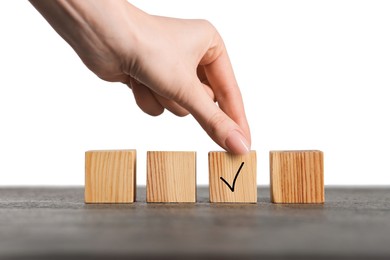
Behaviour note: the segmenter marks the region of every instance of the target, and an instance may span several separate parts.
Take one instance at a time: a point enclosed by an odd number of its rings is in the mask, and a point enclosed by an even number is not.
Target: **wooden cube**
[[[255,151],[251,151],[246,155],[235,155],[225,152],[209,152],[209,164],[210,202],[215,203],[257,203],[257,172],[256,168],[257,164]]]
[[[196,202],[196,152],[175,152],[153,151],[149,151],[147,154],[147,202],[153,202],[164,203],[173,202],[177,203],[192,202]]]
[[[270,151],[270,179],[271,183],[270,187],[271,195],[271,201],[274,203],[324,203],[324,175],[323,152],[315,150],[308,150],[304,151]]]
[[[131,203],[135,201],[136,197],[136,150],[108,150],[104,151],[87,151],[85,154],[85,203]]]

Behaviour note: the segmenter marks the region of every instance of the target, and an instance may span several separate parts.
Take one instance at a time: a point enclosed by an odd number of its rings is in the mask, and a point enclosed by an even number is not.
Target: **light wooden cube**
[[[271,201],[274,203],[324,203],[324,175],[323,152],[315,150],[308,150],[304,151],[270,151],[270,176],[271,184],[270,188],[271,194]]]
[[[85,154],[85,203],[131,203],[135,201],[136,197],[136,150],[105,150],[101,151],[87,151]]]
[[[147,154],[147,202],[167,203],[172,202],[177,203],[196,202],[196,152],[175,152],[153,151],[149,151]]]
[[[210,202],[215,203],[257,203],[257,172],[256,168],[257,164],[255,151],[251,151],[246,155],[235,155],[225,152],[209,152],[209,164]]]

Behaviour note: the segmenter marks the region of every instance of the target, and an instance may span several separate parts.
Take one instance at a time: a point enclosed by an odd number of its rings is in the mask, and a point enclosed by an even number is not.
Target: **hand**
[[[126,83],[132,90],[137,104],[144,112],[155,116],[161,114],[166,109],[179,116],[184,116],[191,113],[213,140],[226,150],[238,154],[244,154],[250,150],[250,132],[244,110],[241,94],[226,50],[221,36],[209,22],[202,20],[186,20],[148,15],[125,1],[109,1],[105,0],[93,1],[30,1],[38,9],[54,28],[74,49],[88,68],[101,78],[108,81]]]

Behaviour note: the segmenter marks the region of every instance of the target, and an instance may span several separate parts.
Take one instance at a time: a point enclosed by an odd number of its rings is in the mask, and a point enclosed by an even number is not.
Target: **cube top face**
[[[319,150],[273,150],[275,151],[270,151],[270,154],[304,154],[315,153],[319,153],[323,154],[323,152]]]
[[[196,202],[196,152],[185,152],[149,151],[147,154],[147,202],[166,203],[192,203]]]
[[[301,151],[270,151],[270,159],[271,201],[275,203],[324,203],[325,199],[324,192],[324,173],[323,152],[318,150],[305,150]]]
[[[256,151],[251,151],[245,155],[235,155],[225,152],[209,152],[209,171],[210,193],[210,202],[215,203],[257,203],[257,166]]]
[[[131,203],[135,201],[136,185],[136,150],[101,150],[99,151],[87,151],[85,154],[85,203]]]

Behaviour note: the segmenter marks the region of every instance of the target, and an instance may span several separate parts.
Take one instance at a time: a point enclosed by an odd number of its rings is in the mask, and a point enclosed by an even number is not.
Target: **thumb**
[[[247,154],[250,150],[250,143],[245,136],[243,129],[218,107],[207,93],[202,83],[197,78],[191,89],[191,97],[187,99],[183,105],[194,117],[213,140],[223,148],[229,152],[236,154]]]

